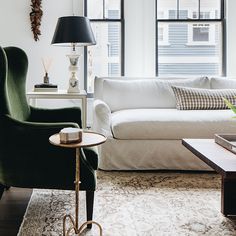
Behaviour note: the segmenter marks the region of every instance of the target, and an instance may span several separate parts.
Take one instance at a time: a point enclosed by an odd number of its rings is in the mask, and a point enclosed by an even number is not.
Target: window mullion
[[[221,19],[224,19],[225,9],[224,0],[221,0]]]
[[[179,19],[179,0],[177,0],[177,19]]]
[[[102,7],[103,11],[103,19],[107,18],[105,16],[105,0],[103,0],[103,9]]]
[[[198,0],[198,19],[202,18],[200,17],[201,11],[201,0]]]

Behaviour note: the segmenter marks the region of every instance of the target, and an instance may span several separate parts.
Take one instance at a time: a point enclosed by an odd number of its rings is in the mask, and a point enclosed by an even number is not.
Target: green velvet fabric
[[[49,136],[58,132],[65,127],[80,127],[81,123],[81,113],[80,109],[75,107],[60,109],[45,109],[33,108],[27,104],[25,93],[25,83],[28,63],[26,54],[20,49],[15,47],[10,47],[6,48],[0,48],[0,184],[11,186],[33,188],[74,189],[75,169],[75,149],[70,149],[58,147],[51,145],[48,140]],[[98,158],[95,149],[86,149],[81,151],[81,190],[95,190],[96,184],[96,175],[95,171],[97,168]]]
[[[17,49],[12,47],[5,48],[6,58],[7,74],[7,78],[5,82],[5,90],[6,102],[8,109],[9,114],[14,118],[21,120],[27,120],[30,114],[30,110],[26,100],[25,91],[25,80],[27,72],[28,64],[28,60],[26,54],[21,49]]]

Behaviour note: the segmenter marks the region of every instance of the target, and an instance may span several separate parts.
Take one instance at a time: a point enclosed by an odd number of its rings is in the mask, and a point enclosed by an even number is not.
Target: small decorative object
[[[46,60],[42,58],[42,61],[45,72],[44,80],[44,84],[49,84],[49,81],[48,72],[52,62],[52,61],[51,57],[49,60]]]
[[[58,20],[55,31],[52,41],[52,44],[63,46],[68,46],[72,48],[72,52],[68,57],[70,62],[69,71],[71,72],[71,76],[69,80],[69,84],[68,93],[79,93],[79,83],[78,79],[76,75],[78,68],[78,63],[80,55],[76,51],[76,47],[81,46],[87,46],[96,44],[93,33],[91,28],[89,19],[85,17],[79,16],[68,16],[66,17],[60,17]]]
[[[64,144],[75,143],[75,142],[77,143],[82,142],[82,130],[78,128],[74,128],[68,127],[70,128],[63,128],[59,133],[60,138],[60,142]]]
[[[31,28],[32,31],[34,36],[34,40],[37,41],[39,40],[39,35],[41,35],[40,27],[41,25],[41,21],[43,13],[41,6],[42,0],[31,0],[31,10],[30,14]]]
[[[41,84],[36,84],[34,87],[34,91],[37,92],[54,92],[58,90],[58,86],[54,84],[52,84],[49,82],[49,78],[48,73],[50,67],[52,63],[52,59],[51,58],[49,59],[42,59],[42,63],[44,68],[45,74],[43,81],[43,83]]]

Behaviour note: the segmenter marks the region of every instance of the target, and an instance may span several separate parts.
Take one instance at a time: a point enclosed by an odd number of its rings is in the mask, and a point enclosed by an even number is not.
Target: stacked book
[[[57,92],[58,90],[58,86],[54,84],[48,83],[41,83],[43,84],[38,84],[34,85],[34,92]]]

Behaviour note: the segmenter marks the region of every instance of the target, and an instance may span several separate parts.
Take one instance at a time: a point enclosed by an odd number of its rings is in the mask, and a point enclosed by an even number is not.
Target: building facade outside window
[[[156,56],[156,73],[158,76],[165,75],[224,75],[224,62],[223,57],[224,39],[223,35],[224,29],[224,0],[156,0],[157,33],[156,42],[157,47]],[[164,38],[168,39],[168,43],[163,44]],[[164,30],[167,32],[165,38],[163,35]]]
[[[119,76],[123,75],[124,69],[124,27],[123,4],[123,0],[84,0],[85,10],[85,15],[90,19],[97,45],[85,48],[85,88],[87,92],[89,97],[91,97],[94,91],[94,76],[104,76],[102,77],[111,76]]]

